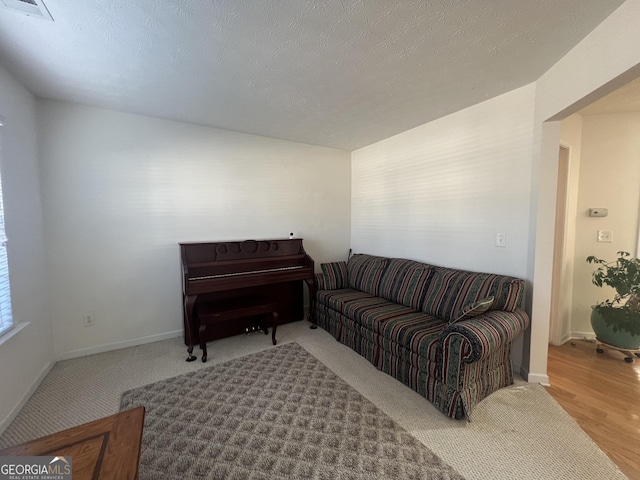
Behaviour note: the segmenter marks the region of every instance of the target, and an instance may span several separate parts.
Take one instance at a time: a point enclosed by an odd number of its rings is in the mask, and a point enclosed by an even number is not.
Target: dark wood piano
[[[193,347],[200,342],[198,312],[201,308],[220,305],[251,303],[256,301],[276,303],[280,324],[304,319],[303,294],[303,281],[308,286],[310,303],[315,298],[314,261],[304,250],[301,239],[281,239],[276,240],[254,240],[199,243],[180,243],[182,266],[182,277],[184,316],[184,340],[189,352],[188,362],[194,360]],[[245,332],[257,319],[245,318],[218,324],[215,329],[206,329],[204,342]]]

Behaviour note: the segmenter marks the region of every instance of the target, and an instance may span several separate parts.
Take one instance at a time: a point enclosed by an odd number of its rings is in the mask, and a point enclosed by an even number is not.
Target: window
[[[7,239],[5,234],[4,207],[2,197],[2,183],[0,178],[0,336],[11,329],[13,325],[9,279],[9,274],[7,254]],[[3,125],[3,120],[0,115],[0,129]],[[2,152],[2,144],[0,143],[0,160]],[[2,138],[0,134],[0,142]]]

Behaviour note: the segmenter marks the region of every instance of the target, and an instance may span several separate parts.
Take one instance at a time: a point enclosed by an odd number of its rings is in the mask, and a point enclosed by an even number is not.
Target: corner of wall
[[[6,430],[27,403],[31,397],[56,363],[54,359],[45,364],[45,365],[28,388],[22,395],[18,402],[13,406],[4,419],[0,420],[0,436]]]

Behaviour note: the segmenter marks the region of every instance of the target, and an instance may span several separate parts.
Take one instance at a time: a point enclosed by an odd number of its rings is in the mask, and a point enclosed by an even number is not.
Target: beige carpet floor
[[[448,419],[423,398],[392,378],[378,371],[363,358],[339,343],[323,330],[310,330],[306,321],[278,327],[278,343],[297,342],[468,479],[626,479],[610,460],[549,395],[543,387],[519,381],[513,386],[495,393],[479,404],[473,412],[471,422]],[[209,343],[209,362],[185,363],[186,349],[179,338],[61,362],[57,363],[19,415],[0,438],[0,449],[118,412],[121,395],[124,391],[197,369],[223,362],[273,347],[269,336],[258,333],[229,338]]]

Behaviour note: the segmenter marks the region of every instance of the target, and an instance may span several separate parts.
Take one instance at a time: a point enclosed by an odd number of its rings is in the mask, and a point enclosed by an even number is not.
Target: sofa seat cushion
[[[350,321],[355,322],[354,328],[358,325],[386,339],[390,339],[394,343],[403,348],[418,355],[423,355],[430,360],[435,361],[436,350],[435,346],[440,338],[440,333],[448,324],[435,316],[365,293],[351,289],[322,291],[317,293],[317,302],[348,317]]]
[[[385,349],[389,351],[398,351],[402,349],[432,361],[436,361],[437,347],[442,331],[448,324],[435,316],[415,311],[399,305],[392,307],[388,305],[377,305],[359,312],[356,321],[361,327],[380,337],[380,341],[389,340]],[[371,341],[376,337],[370,337]],[[397,347],[391,345],[397,343]]]
[[[317,292],[316,302],[339,312],[348,317],[352,318],[359,309],[367,309],[371,307],[383,304],[389,304],[387,300],[355,289],[348,288],[337,290],[325,290]]]

